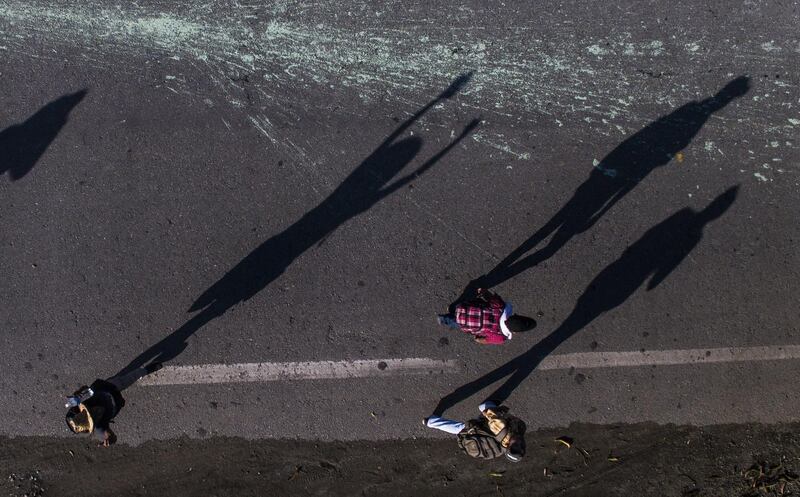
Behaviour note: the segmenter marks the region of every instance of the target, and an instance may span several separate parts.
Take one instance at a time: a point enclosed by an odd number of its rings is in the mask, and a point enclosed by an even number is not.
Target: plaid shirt
[[[455,309],[456,321],[463,331],[472,335],[485,338],[487,342],[496,344],[504,342],[506,338],[501,329],[500,320],[505,308],[505,302],[497,295],[491,294],[458,304]]]

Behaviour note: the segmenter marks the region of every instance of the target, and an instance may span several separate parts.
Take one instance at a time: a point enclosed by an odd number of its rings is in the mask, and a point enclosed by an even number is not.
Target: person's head
[[[66,422],[68,427],[72,432],[77,434],[86,433],[91,433],[94,429],[94,422],[91,415],[86,407],[82,403],[78,406],[72,407],[66,412]]]
[[[518,333],[526,331],[533,329],[536,325],[536,321],[534,319],[524,316],[514,314],[506,319],[505,326],[513,333]]]
[[[505,452],[505,456],[509,461],[517,463],[521,461],[525,454],[525,442],[523,436],[513,436],[509,441],[507,449]]]

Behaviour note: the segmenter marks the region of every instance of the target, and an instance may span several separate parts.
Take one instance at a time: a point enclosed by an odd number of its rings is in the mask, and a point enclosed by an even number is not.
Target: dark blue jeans
[[[460,327],[456,321],[454,314],[441,314],[437,317],[439,317],[439,323],[442,325],[447,326],[451,328],[458,329],[460,330]]]

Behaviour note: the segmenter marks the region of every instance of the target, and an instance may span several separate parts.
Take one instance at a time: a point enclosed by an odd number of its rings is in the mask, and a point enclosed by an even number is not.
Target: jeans
[[[459,433],[466,427],[465,423],[444,418],[436,416],[427,417],[426,425],[427,427],[436,429],[457,435]],[[479,410],[482,414],[487,409],[498,407],[493,401],[486,401],[479,406]]]
[[[456,320],[454,314],[443,314],[439,316],[439,324],[452,328],[460,330],[461,329]]]

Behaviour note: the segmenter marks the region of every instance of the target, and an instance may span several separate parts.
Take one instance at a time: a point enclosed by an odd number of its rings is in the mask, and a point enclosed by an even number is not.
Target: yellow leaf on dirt
[[[566,436],[562,436],[562,437],[557,438],[556,437],[555,442],[560,443],[564,445],[568,448],[571,448],[573,442],[572,438]]]

